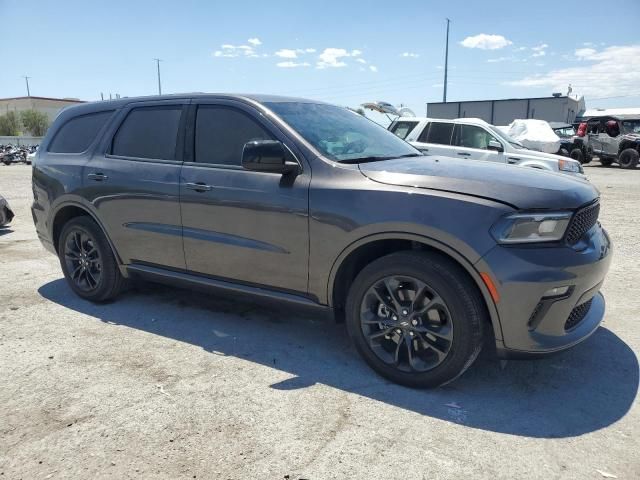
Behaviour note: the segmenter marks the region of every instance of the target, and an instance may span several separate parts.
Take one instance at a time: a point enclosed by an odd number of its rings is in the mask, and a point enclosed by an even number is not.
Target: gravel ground
[[[640,478],[640,410],[637,403],[640,300],[636,290],[640,280],[640,188],[640,170],[605,169],[596,163],[586,173],[603,194],[602,220],[616,245],[612,267],[603,289],[609,305],[603,326],[587,341],[567,352],[543,360],[499,362],[487,347],[474,366],[454,384],[434,391],[414,391],[382,381],[366,367],[346,341],[344,328],[304,312],[268,307],[149,284],[136,286],[112,304],[94,305],[76,298],[64,283],[56,258],[39,246],[31,219],[30,167],[0,165],[0,193],[7,198],[17,215],[10,228],[0,230],[0,478],[127,478],[318,479],[534,478],[557,479]]]

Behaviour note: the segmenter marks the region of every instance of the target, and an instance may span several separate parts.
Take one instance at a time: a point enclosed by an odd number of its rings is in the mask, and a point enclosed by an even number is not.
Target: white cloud
[[[378,68],[376,66],[372,65],[369,66],[370,71],[374,72],[378,72]]]
[[[420,55],[416,53],[410,52],[405,52],[401,54],[401,57],[410,58],[418,58]]]
[[[482,33],[477,35],[466,37],[460,44],[465,47],[470,48],[476,48],[486,50],[491,50],[500,49],[512,44],[512,42],[501,35],[489,34]]]
[[[314,48],[306,48],[305,50],[304,48],[305,53],[315,53],[316,51],[316,49]]]
[[[357,58],[355,61],[362,64],[366,64],[368,62],[365,59],[361,58]]]
[[[533,52],[532,57],[542,57],[546,55],[546,49],[548,48],[548,44],[543,44],[536,46],[531,48],[531,49],[534,53]]]
[[[583,60],[588,59],[597,53],[597,50],[596,50],[592,48],[581,48],[576,50],[575,51],[575,56]]]
[[[355,49],[351,51],[351,56],[356,57],[361,55],[362,53],[362,51]]]
[[[258,46],[262,44],[262,43],[259,38],[253,37],[255,38],[250,38],[247,40],[249,44],[253,45],[254,46]]]
[[[218,57],[233,58],[242,56],[254,58],[259,56],[256,52],[253,45],[241,45],[223,44],[221,46],[221,50],[214,51],[213,56]],[[251,40],[260,40],[256,39],[248,39]]]
[[[527,50],[527,47],[523,46],[519,47],[518,47],[514,49],[515,51],[519,52]]]
[[[282,49],[275,52],[276,57],[277,56],[283,58],[297,58],[297,54],[296,50],[290,49]]]
[[[600,51],[586,52],[585,62],[590,62],[590,65],[553,70],[545,74],[529,76],[516,81],[505,83],[509,85],[525,87],[542,87],[547,88],[551,91],[564,91],[570,84],[574,85],[574,91],[578,91],[588,97],[612,96],[637,94],[640,83],[640,44],[636,45],[618,46],[607,47]]]
[[[317,68],[321,69],[328,68],[335,68],[344,67],[347,65],[342,59],[352,55],[346,50],[341,48],[325,48],[319,56],[319,60],[317,63]]]
[[[309,67],[311,63],[305,62],[283,61],[285,62],[280,62],[276,64],[277,67],[284,68],[308,67]]]

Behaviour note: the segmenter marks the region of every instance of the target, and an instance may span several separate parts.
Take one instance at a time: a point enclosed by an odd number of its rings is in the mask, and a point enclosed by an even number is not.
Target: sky
[[[309,2],[281,0],[192,1],[64,1],[0,0],[0,21],[2,25],[0,98],[26,95],[24,75],[28,76],[32,96],[70,97],[96,101],[103,95],[135,96],[157,94],[156,58],[161,58],[162,93],[197,92],[268,93],[312,98],[352,107],[368,101],[380,100],[411,108],[419,115],[424,115],[426,102],[442,101],[446,19],[450,18],[448,101],[547,96],[554,92],[566,93],[570,83],[574,93],[584,94],[588,108],[640,106],[640,0],[594,1],[470,1],[367,1],[329,0]]]

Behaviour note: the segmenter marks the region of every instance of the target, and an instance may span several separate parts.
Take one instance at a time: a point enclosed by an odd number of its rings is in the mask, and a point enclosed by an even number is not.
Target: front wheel
[[[620,153],[618,160],[620,167],[626,169],[634,169],[638,165],[640,157],[638,151],[632,148],[627,148]]]
[[[487,314],[483,300],[478,290],[461,267],[441,255],[418,252],[398,252],[381,258],[371,263],[358,274],[349,292],[346,308],[346,319],[348,332],[360,355],[380,375],[396,383],[415,388],[428,388],[440,386],[457,378],[472,364],[482,348],[482,330]]]
[[[569,157],[579,162],[582,164],[586,163],[585,158],[583,151],[579,148],[574,148],[570,153]]]
[[[106,237],[99,226],[90,218],[86,216],[72,218],[64,226],[59,239],[58,254],[63,272],[70,287],[80,297],[95,302],[102,302],[114,298],[122,287],[123,279],[113,252]]]

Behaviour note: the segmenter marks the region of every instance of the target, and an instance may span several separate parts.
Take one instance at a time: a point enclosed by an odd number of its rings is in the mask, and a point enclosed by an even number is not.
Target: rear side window
[[[176,159],[176,148],[178,132],[182,111],[182,106],[141,107],[131,110],[113,138],[111,154],[119,156],[151,159],[172,160]]]
[[[418,141],[420,142],[437,144],[450,145],[454,125],[453,123],[435,122],[431,122],[428,127],[428,128],[423,131]]]
[[[417,122],[401,121],[397,121],[391,126],[390,131],[400,138],[404,140],[413,130],[417,124]]]
[[[200,106],[197,112],[195,134],[195,162],[228,165],[241,165],[242,153],[245,143],[255,140],[267,140],[273,138],[260,124],[243,112],[230,108],[215,106]]]
[[[49,146],[48,151],[54,153],[80,153],[86,151],[96,137],[98,133],[106,123],[113,113],[113,110],[74,117],[61,127],[55,135]]]

